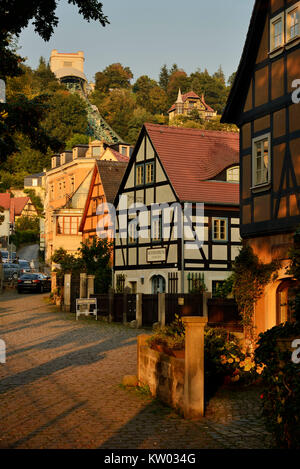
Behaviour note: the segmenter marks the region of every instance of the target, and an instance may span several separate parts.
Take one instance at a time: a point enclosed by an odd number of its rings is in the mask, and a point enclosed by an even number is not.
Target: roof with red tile
[[[204,95],[201,96],[201,97],[196,94],[195,92],[191,91],[182,95],[182,99],[183,103],[189,98],[193,98],[200,99],[201,103],[204,105],[206,110],[210,112],[215,112],[214,109],[213,109],[205,102]],[[175,102],[168,111],[169,112],[175,110]]]
[[[22,212],[27,203],[31,200],[30,199],[29,197],[15,197],[10,200],[14,203],[14,207],[15,215],[17,216],[21,215]]]
[[[20,216],[23,210],[26,205],[30,200],[30,197],[11,197],[11,194],[8,192],[4,193],[0,193],[0,206],[1,206],[6,210],[10,210],[10,221],[14,223],[15,216]]]
[[[10,208],[10,193],[6,192],[7,193],[0,193],[0,206],[7,210]]]
[[[108,149],[114,154],[114,155],[117,159],[117,161],[122,162],[127,162],[128,164],[129,160],[129,157],[125,155],[123,155],[115,150],[111,148]]]
[[[212,131],[163,126],[155,124],[145,124],[146,131],[155,148],[179,200],[184,201],[239,205],[239,184],[230,182],[212,180],[223,170],[235,164],[239,165],[239,134],[234,132]]]

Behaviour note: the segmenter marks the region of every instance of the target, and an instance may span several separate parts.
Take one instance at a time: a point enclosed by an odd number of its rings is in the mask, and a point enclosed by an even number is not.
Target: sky
[[[77,6],[68,4],[66,0],[59,0],[56,14],[59,19],[59,24],[49,42],[43,41],[35,32],[31,23],[21,34],[19,40],[19,54],[27,59],[26,64],[33,68],[37,68],[41,55],[48,61],[52,49],[56,49],[60,52],[76,52],[81,49],[85,55],[84,71],[89,81],[94,81],[95,72],[104,70],[108,65],[118,62],[130,68],[134,76],[132,82],[142,75],[146,75],[158,81],[161,66],[166,64],[169,68],[175,63],[189,74],[197,70],[207,69],[210,74],[215,73],[221,64],[227,79],[237,69],[245,41],[253,7],[254,0],[177,0],[102,0],[104,13],[111,23],[105,27],[95,21],[87,22],[78,12]]]

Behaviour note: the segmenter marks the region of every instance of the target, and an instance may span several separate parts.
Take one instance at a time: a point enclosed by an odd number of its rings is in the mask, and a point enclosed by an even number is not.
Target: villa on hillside
[[[200,117],[204,120],[211,120],[217,116],[217,112],[213,109],[205,102],[204,95],[198,96],[195,92],[191,91],[182,95],[179,88],[177,100],[171,107],[168,111],[169,117],[169,123],[173,120],[175,116],[179,115],[183,115],[188,116],[193,110],[197,110]]]

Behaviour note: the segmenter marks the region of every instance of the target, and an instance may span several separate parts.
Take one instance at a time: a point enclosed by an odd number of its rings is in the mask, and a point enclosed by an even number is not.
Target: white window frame
[[[290,42],[300,37],[300,0],[299,2],[293,5],[287,9],[285,13],[286,29],[286,42]],[[292,37],[290,35],[290,16],[293,11],[296,11],[294,10],[298,10],[298,34]]]
[[[270,184],[271,180],[271,135],[272,134],[269,133],[262,135],[252,139],[252,188],[263,187]],[[267,140],[268,142],[268,167],[267,169],[268,173],[268,177],[266,181],[258,183],[257,180],[257,174],[256,159],[257,161],[256,144],[259,142],[264,141]]]
[[[283,12],[278,15],[270,20],[270,52],[276,51],[284,46],[285,40],[285,16],[284,12]],[[275,46],[275,24],[279,21],[281,21],[282,28],[281,33],[281,42],[280,44]]]
[[[227,242],[228,240],[228,219],[224,217],[216,217],[212,218],[212,240],[215,242]],[[225,238],[223,239],[220,237],[215,237],[215,222],[220,222],[222,221],[226,222],[225,223]],[[221,235],[221,223],[220,223],[219,230],[219,235]]]

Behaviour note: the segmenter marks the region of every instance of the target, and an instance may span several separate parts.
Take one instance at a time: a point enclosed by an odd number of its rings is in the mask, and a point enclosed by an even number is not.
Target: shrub
[[[297,281],[295,291],[295,297],[292,303],[293,317],[293,322],[286,322],[272,328],[259,335],[258,346],[255,352],[255,359],[257,364],[265,365],[262,375],[264,390],[262,397],[263,415],[265,416],[267,428],[274,434],[278,447],[285,448],[300,449],[300,366],[292,361],[291,350],[290,345],[295,338],[300,338],[300,230],[297,229],[294,236],[294,245],[290,252],[290,264],[287,272]],[[281,345],[285,340],[288,347]]]
[[[229,383],[239,382],[245,384],[251,383],[257,379],[262,371],[262,366],[255,363],[251,357],[244,354],[238,338],[233,334],[222,328],[216,328],[206,327],[204,334],[204,354],[205,376],[205,392],[206,400],[208,400],[224,382]],[[180,317],[176,315],[175,320],[168,326],[162,328],[158,328],[148,340],[148,345],[153,349],[157,345],[162,345],[174,350],[184,349],[185,343],[185,332],[184,325]]]
[[[291,351],[280,346],[280,339],[289,339],[291,344],[294,337],[300,337],[300,323],[287,323],[276,326],[260,335],[257,348],[255,352],[255,360],[258,365],[264,365],[262,376],[263,392],[261,396],[263,409],[262,413],[266,421],[266,426],[270,432],[274,434],[278,447],[283,448],[300,449],[300,365],[292,362],[291,357]]]

